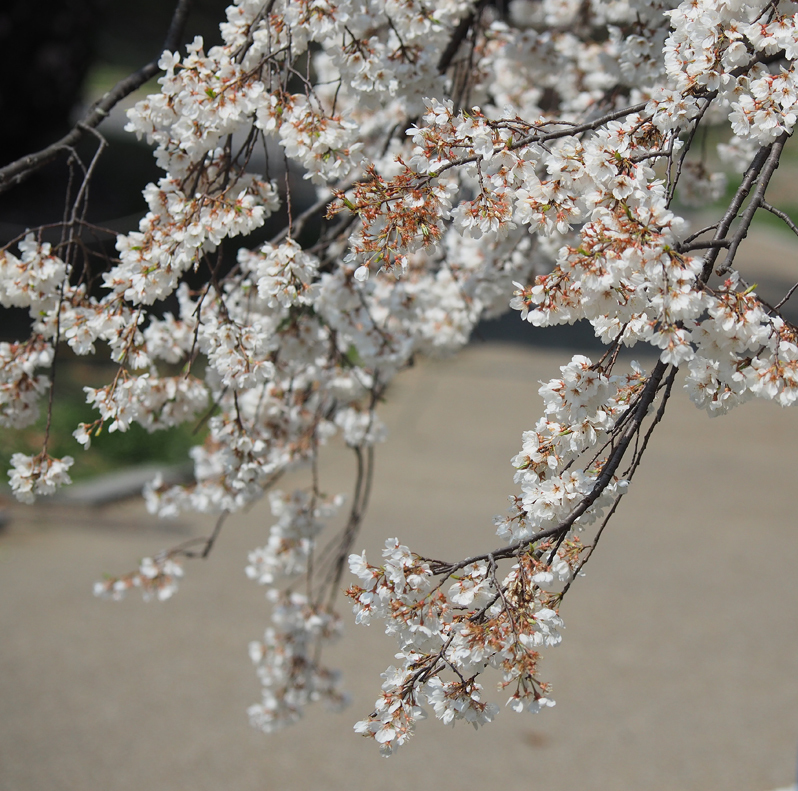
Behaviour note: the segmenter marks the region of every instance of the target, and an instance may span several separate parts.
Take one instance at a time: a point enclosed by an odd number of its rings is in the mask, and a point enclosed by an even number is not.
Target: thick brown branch
[[[438,69],[439,73],[443,74],[451,64],[461,44],[467,36],[470,29],[477,17],[482,7],[486,4],[486,0],[481,0],[470,14],[463,18],[455,29],[447,45],[438,62]]]
[[[742,216],[740,224],[735,233],[723,264],[718,270],[718,275],[723,275],[731,269],[738,247],[746,237],[752,221],[756,212],[761,206],[768,186],[773,174],[778,167],[783,148],[789,136],[787,132],[783,132],[770,147],[769,153],[758,179],[757,188]]]
[[[719,241],[725,239],[728,232],[748,194],[759,175],[770,153],[770,147],[764,147],[759,150],[746,171],[742,182],[725,213],[717,225],[713,241]],[[714,265],[720,251],[721,247],[712,247],[706,257],[700,279],[702,283],[706,284],[711,276]],[[681,248],[677,246],[677,250],[681,253]]]

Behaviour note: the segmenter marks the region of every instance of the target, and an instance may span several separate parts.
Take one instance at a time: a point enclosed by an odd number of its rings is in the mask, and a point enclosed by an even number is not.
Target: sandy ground
[[[752,403],[723,418],[711,420],[678,391],[636,480],[588,570],[566,599],[564,642],[546,655],[542,674],[553,682],[558,706],[536,717],[503,710],[496,723],[477,733],[462,724],[452,729],[431,720],[420,724],[416,738],[393,758],[381,760],[373,743],[353,735],[352,723],[369,712],[395,648],[377,627],[347,626],[347,638],[332,651],[331,662],[344,669],[354,703],[343,715],[313,709],[298,727],[268,737],[249,728],[244,710],[260,693],[245,647],[268,623],[263,591],[243,576],[247,550],[263,543],[271,520],[264,505],[229,521],[210,560],[191,564],[178,597],[162,605],[131,600],[116,604],[91,598],[91,583],[103,573],[126,572],[142,556],[208,531],[210,523],[200,518],[160,524],[137,503],[96,510],[60,506],[14,509],[12,522],[0,536],[0,787],[2,791],[175,789],[242,791],[269,789],[449,789],[668,791],[767,791],[793,782],[798,741],[798,542],[796,520],[798,411]],[[423,554],[452,558],[497,545],[491,522],[514,489],[509,461],[541,409],[536,382],[553,376],[569,355],[543,348],[484,344],[451,361],[423,363],[400,377],[383,411],[391,436],[378,452],[374,497],[360,546],[376,553],[386,537],[397,536]],[[334,445],[322,457],[322,484],[328,492],[349,491],[353,467],[348,450]]]

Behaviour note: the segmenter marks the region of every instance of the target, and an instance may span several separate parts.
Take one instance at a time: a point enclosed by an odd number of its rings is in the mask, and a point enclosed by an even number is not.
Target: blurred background
[[[138,0],[134,3],[109,0],[43,0],[34,4],[25,0],[6,0],[0,8],[0,63],[7,78],[0,84],[0,111],[4,120],[0,128],[0,166],[52,143],[68,131],[86,107],[123,78],[159,55],[175,5],[161,0]],[[122,135],[117,125],[105,123],[102,132],[112,137],[114,144],[104,157],[95,185],[94,220],[103,222],[142,212],[141,186],[160,175],[146,147],[138,144],[132,135]],[[61,219],[63,191],[57,188],[65,177],[63,161],[41,171],[21,189],[0,197],[3,236],[14,236],[15,228]],[[186,41],[202,34],[209,46],[219,42],[218,23],[224,16],[225,3],[221,0],[196,0],[187,27]],[[158,90],[153,80],[149,90]]]
[[[759,402],[712,421],[679,392],[601,548],[564,604],[564,643],[547,654],[542,675],[553,681],[557,707],[537,717],[502,712],[496,724],[477,734],[461,724],[453,730],[433,721],[420,724],[417,738],[390,760],[379,759],[374,745],[353,735],[351,724],[369,712],[395,648],[378,628],[348,627],[329,662],[343,669],[354,703],[343,715],[314,710],[294,729],[267,737],[248,728],[245,710],[260,694],[245,648],[269,623],[262,591],[244,577],[247,551],[265,542],[271,518],[265,503],[230,520],[209,560],[189,565],[182,591],[165,605],[93,600],[93,580],[132,569],[141,557],[211,531],[211,522],[199,516],[164,523],[147,514],[138,500],[63,499],[27,508],[6,500],[0,546],[0,791],[101,788],[116,791],[141,788],[246,791],[269,788],[404,789],[415,783],[450,789],[489,787],[566,791],[579,789],[767,791],[793,783],[798,739],[798,542],[794,536],[798,413]],[[600,349],[588,327],[533,329],[512,316],[479,326],[472,345],[456,360],[423,362],[399,378],[384,409],[390,440],[378,450],[374,498],[360,545],[376,558],[384,539],[395,535],[418,552],[448,558],[495,545],[492,522],[514,490],[510,460],[540,412],[538,382],[552,377],[573,353]],[[58,139],[95,99],[158,54],[173,10],[169,2],[96,0],[7,0],[0,8],[0,159],[5,163]],[[143,464],[177,466],[198,438],[190,428],[154,435],[134,431],[95,441],[90,454],[82,454],[70,434],[86,416],[81,387],[106,381],[106,360],[70,360],[59,380],[53,454],[75,454],[78,481]],[[146,146],[123,132],[124,106],[100,128],[110,141],[93,185],[90,221],[119,232],[135,228],[144,209],[141,188],[161,176]],[[55,163],[0,198],[0,246],[34,225],[60,220],[66,183],[64,163]],[[795,249],[789,236],[766,214],[742,249],[742,266],[764,297],[778,299],[796,280]],[[354,468],[346,448],[333,443],[322,457],[322,487],[348,493]],[[789,151],[773,183],[771,202],[796,217],[796,156]],[[226,2],[197,0],[185,39],[201,34],[213,45]],[[18,433],[0,431],[0,462],[41,445],[43,425]],[[24,336],[27,320],[23,313],[3,312],[0,335],[6,341]],[[689,214],[697,229],[713,209]],[[282,488],[308,484],[300,472]],[[125,104],[156,88],[153,82]],[[729,173],[729,192],[739,182]]]

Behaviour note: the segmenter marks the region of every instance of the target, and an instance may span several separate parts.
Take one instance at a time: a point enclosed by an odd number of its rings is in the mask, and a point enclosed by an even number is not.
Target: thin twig
[[[785,212],[773,206],[764,200],[760,200],[760,207],[773,214],[784,222],[792,232],[798,235],[798,227]]]
[[[700,236],[709,231],[716,229],[719,223],[715,223],[699,230],[685,238],[682,242],[679,248],[681,252],[686,244],[687,245],[692,242]]]

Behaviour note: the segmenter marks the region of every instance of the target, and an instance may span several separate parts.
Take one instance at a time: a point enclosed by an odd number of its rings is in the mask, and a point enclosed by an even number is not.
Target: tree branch
[[[760,200],[760,207],[773,214],[784,222],[792,232],[798,235],[798,227],[785,212],[773,206],[765,200]]]
[[[474,10],[469,14],[460,20],[439,60],[437,67],[439,73],[443,74],[447,70],[455,56],[461,44],[465,39],[469,30],[476,19],[482,8],[486,4],[486,0],[480,0]]]
[[[741,218],[740,225],[735,233],[723,264],[717,271],[717,275],[722,275],[730,270],[739,246],[746,237],[755,213],[761,205],[770,180],[773,174],[778,167],[782,151],[789,136],[788,132],[783,132],[773,143],[769,148],[769,153],[760,173],[756,190]]]
[[[768,146],[759,149],[747,170],[741,183],[730,204],[717,226],[713,242],[724,240],[741,207],[762,169],[772,148]],[[712,247],[706,257],[700,279],[702,283],[706,284],[711,276],[714,264],[722,247]],[[676,249],[682,253],[680,244]]]
[[[568,530],[594,503],[610,483],[622,460],[631,441],[638,431],[654,400],[665,372],[669,366],[660,360],[653,369],[634,408],[634,418],[610,455],[592,489],[570,513],[567,517],[555,526],[540,532],[529,538],[521,540],[487,553],[470,557],[455,563],[448,563],[430,560],[434,574],[450,574],[454,571],[476,562],[496,558],[502,559],[514,556],[522,547],[531,545],[543,539],[558,535]]]

